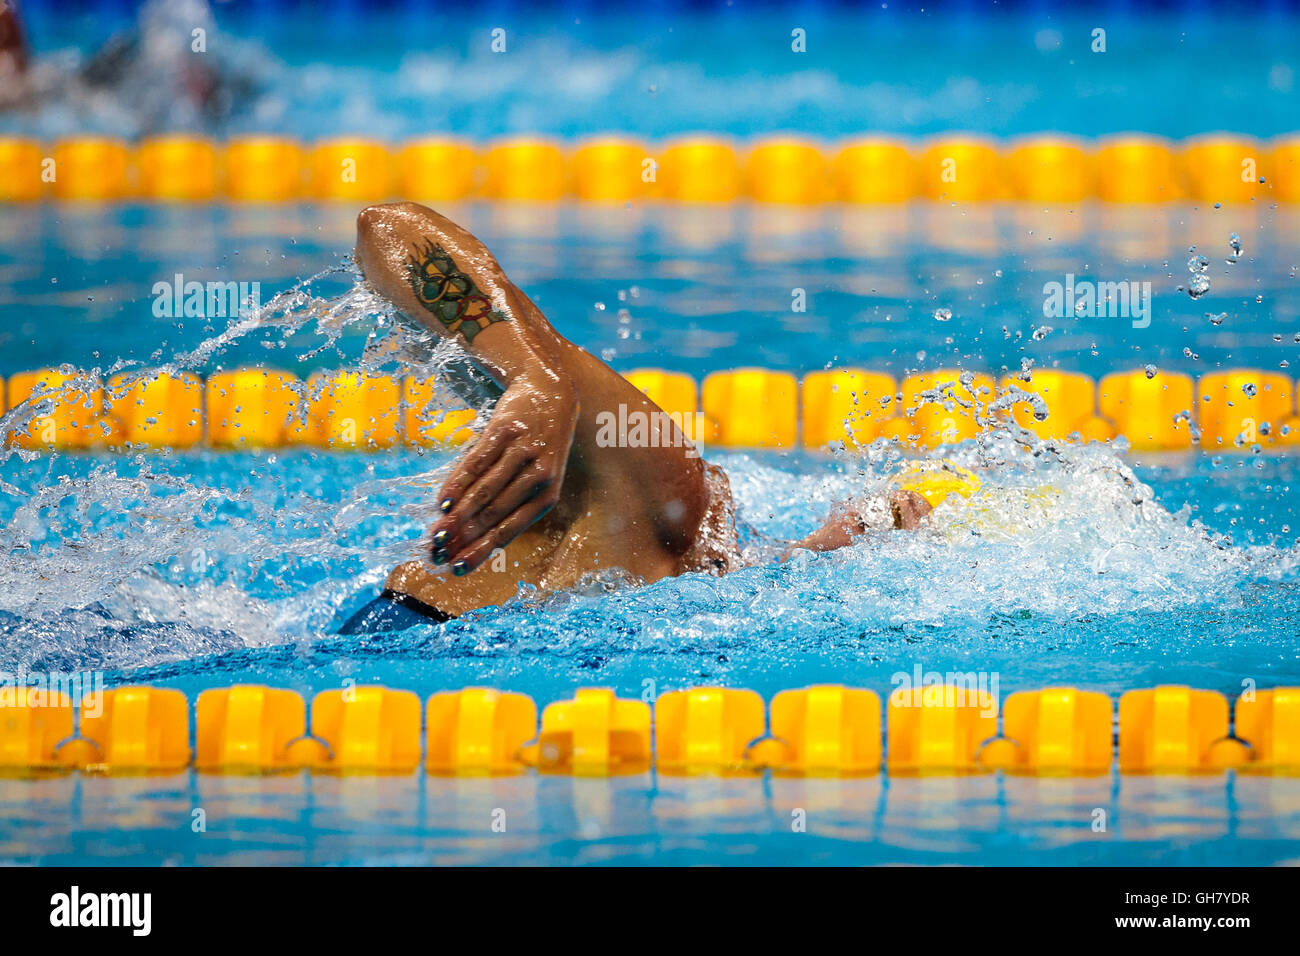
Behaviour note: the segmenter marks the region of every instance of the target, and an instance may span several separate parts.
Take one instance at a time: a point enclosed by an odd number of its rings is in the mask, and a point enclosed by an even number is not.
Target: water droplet
[[[1229,238],[1229,245],[1232,251],[1226,260],[1229,264],[1233,264],[1237,262],[1241,256],[1243,247],[1240,235],[1233,231]]]
[[[1144,367],[1145,376],[1149,379],[1153,379],[1156,375],[1158,371],[1156,366],[1152,364],[1149,364]]]
[[[943,307],[934,310],[933,317],[936,321],[945,322],[949,321],[952,317],[953,313],[950,309]]]

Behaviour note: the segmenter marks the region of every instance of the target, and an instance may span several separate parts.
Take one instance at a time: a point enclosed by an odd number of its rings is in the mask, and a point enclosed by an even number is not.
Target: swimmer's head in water
[[[491,323],[508,319],[505,314],[492,308],[491,302],[478,288],[472,279],[458,268],[452,256],[439,244],[425,239],[408,257],[408,276],[413,293],[421,305],[434,316],[449,332],[462,334],[468,342]]]
[[[914,492],[922,497],[934,508],[955,494],[967,499],[981,488],[981,481],[973,472],[945,459],[913,462],[895,476],[891,483],[896,489]]]

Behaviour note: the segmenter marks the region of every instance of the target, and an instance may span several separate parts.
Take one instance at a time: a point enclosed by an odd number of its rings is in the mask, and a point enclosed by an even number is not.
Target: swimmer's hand
[[[894,528],[908,530],[914,530],[919,527],[921,521],[933,508],[924,497],[914,491],[898,489],[893,491],[889,495],[889,502],[894,521]]]
[[[560,376],[540,384],[521,379],[513,383],[498,403],[485,430],[459,460],[437,499],[444,516],[433,525],[432,559],[435,564],[449,564],[457,576],[468,574],[488,559],[494,549],[504,547],[558,503],[577,421],[578,405],[572,385]]]
[[[846,547],[870,530],[884,530],[876,515],[868,512],[887,504],[892,527],[903,530],[916,530],[924,518],[932,509],[927,500],[915,492],[899,489],[890,492],[883,502],[877,497],[867,508],[849,503],[841,504],[821,528],[788,548],[782,560],[788,559],[796,549],[824,552]]]

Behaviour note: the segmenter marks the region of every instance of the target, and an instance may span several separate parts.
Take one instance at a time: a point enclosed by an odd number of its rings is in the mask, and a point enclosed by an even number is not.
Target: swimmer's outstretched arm
[[[359,214],[355,259],[368,281],[398,308],[440,336],[456,338],[504,389],[487,426],[460,459],[437,496],[443,516],[434,524],[432,560],[437,564],[450,563],[455,574],[464,575],[477,568],[496,547],[504,547],[558,502],[578,416],[577,390],[562,361],[562,341],[538,309],[506,276],[492,254],[472,235],[434,211],[412,202],[369,206]]]
[[[840,506],[823,525],[811,534],[790,546],[782,557],[787,560],[795,550],[828,551],[846,547],[873,528],[879,526],[868,517],[861,508],[846,503]],[[892,526],[898,529],[915,530],[923,519],[932,509],[924,497],[910,490],[897,489],[890,492],[882,504],[887,505]]]

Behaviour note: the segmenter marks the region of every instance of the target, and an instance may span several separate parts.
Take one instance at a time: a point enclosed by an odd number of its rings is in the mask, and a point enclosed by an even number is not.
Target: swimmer
[[[216,36],[215,22],[207,0],[148,0],[140,5],[134,25],[112,36],[83,63],[69,63],[59,56],[34,61],[25,42],[16,0],[0,0],[0,110],[34,110],[94,117],[101,122],[106,114],[142,135],[162,130],[198,127],[218,128],[238,113],[247,111],[255,104],[258,85],[255,65],[232,42],[215,43],[212,52],[192,48],[190,36],[202,30],[205,37]],[[176,43],[178,35],[186,38],[184,43]]]
[[[595,357],[562,337],[477,238],[436,212],[413,202],[369,206],[359,214],[355,260],[371,286],[406,316],[439,336],[457,340],[502,390],[487,424],[457,461],[434,501],[441,514],[433,524],[427,557],[400,565],[389,576],[382,596],[343,625],[344,633],[405,627],[420,615],[442,621],[516,597],[521,583],[543,594],[569,588],[594,572],[616,568],[645,583],[689,572],[726,573],[742,565],[728,480],[721,468],[705,463],[673,422],[642,392]],[[849,545],[874,528],[916,528],[932,506],[919,492],[899,487],[884,497],[841,504],[823,526],[785,550],[829,551]],[[672,432],[648,447],[619,447],[597,423],[600,412],[613,412],[621,421],[642,420]],[[497,549],[503,549],[508,573],[480,570]]]
[[[25,89],[28,55],[16,6],[11,0],[0,0],[0,106],[19,103],[25,95]]]

